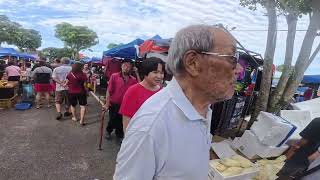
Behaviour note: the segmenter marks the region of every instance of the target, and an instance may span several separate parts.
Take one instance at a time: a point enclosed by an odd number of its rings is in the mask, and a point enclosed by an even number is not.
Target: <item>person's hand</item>
[[[107,111],[109,109],[110,105],[109,103],[105,103],[102,107],[103,112],[104,111]]]
[[[133,67],[133,70],[136,74],[138,72],[138,68],[137,67]]]

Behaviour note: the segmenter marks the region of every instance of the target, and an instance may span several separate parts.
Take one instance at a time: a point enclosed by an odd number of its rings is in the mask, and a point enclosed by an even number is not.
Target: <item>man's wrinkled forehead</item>
[[[233,51],[236,51],[236,40],[228,33],[223,30],[224,29],[214,27],[212,30],[212,32],[214,35],[214,46],[217,47],[222,47],[227,48]]]

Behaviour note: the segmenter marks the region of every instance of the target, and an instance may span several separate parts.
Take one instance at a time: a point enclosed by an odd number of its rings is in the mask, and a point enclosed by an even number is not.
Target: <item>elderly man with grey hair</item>
[[[234,86],[237,61],[235,40],[229,34],[219,27],[203,25],[194,25],[182,29],[177,33],[170,46],[167,65],[167,70],[172,73],[174,77],[168,86],[147,100],[137,112],[130,122],[123,142],[117,158],[117,162],[114,177],[115,180],[167,180],[171,179],[180,180],[203,180],[208,178],[209,151],[211,144],[212,137],[210,133],[210,123],[212,113],[209,107],[213,103],[231,98],[234,93]]]

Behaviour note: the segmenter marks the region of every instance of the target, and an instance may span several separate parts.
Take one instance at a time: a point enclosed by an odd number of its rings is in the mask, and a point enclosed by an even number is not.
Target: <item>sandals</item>
[[[72,121],[77,122],[79,120],[74,117],[72,117]]]
[[[80,124],[82,127],[86,125],[86,123],[80,123]]]

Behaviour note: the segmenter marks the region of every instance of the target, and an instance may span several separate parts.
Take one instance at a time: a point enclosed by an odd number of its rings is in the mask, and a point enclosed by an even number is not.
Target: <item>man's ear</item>
[[[184,54],[183,61],[186,73],[187,73],[191,76],[194,77],[198,76],[201,70],[200,67],[200,61],[201,57],[199,53],[198,53],[194,50],[189,50]]]

